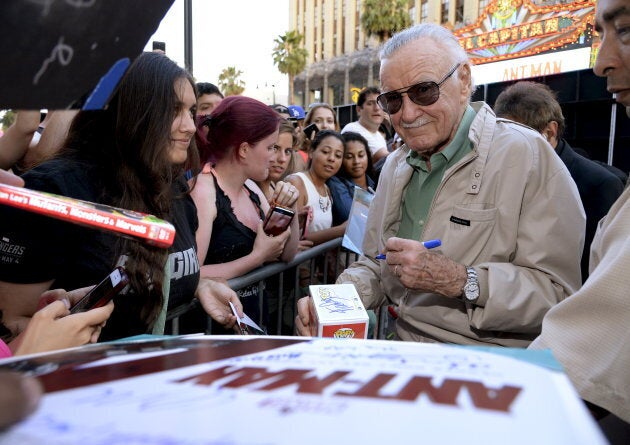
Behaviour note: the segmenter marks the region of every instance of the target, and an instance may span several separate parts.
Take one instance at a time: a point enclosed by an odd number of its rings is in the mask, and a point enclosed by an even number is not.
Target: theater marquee
[[[593,28],[595,9],[595,0],[578,0],[568,3],[556,4],[546,1],[516,0],[497,0],[490,3],[474,24],[454,31],[474,64],[473,75],[477,84],[516,80],[589,68],[592,57],[590,53],[593,42]]]

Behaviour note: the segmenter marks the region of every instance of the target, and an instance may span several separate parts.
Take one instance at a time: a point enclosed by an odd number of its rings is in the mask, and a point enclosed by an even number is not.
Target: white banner
[[[474,81],[476,85],[480,85],[508,81],[513,81],[574,71],[588,69],[590,65],[590,56],[591,48],[587,47],[574,50],[563,51],[484,64],[478,65],[473,65],[472,70]]]

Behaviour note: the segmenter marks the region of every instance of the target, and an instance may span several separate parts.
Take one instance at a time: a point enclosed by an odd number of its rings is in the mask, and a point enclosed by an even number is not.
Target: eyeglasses
[[[391,115],[396,113],[401,109],[403,101],[403,94],[407,94],[411,101],[418,105],[427,106],[434,104],[439,99],[440,91],[440,86],[448,79],[449,79],[461,64],[460,62],[454,66],[442,80],[437,83],[432,81],[426,82],[421,82],[411,86],[406,87],[380,94],[377,98],[377,102],[384,111]]]

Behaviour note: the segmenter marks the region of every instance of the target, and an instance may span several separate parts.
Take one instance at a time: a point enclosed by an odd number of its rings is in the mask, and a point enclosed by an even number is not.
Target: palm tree
[[[412,22],[409,13],[409,0],[363,0],[363,11],[360,18],[361,25],[368,37],[374,35],[382,42],[389,38],[395,33],[410,26]],[[373,84],[373,62],[371,59],[368,64],[368,85]]]
[[[293,104],[293,89],[294,77],[299,73],[305,69],[308,53],[306,49],[301,46],[304,36],[296,31],[289,31],[282,35],[277,37],[274,41],[275,46],[272,53],[274,64],[278,66],[278,70],[282,73],[288,75],[289,79],[289,102]]]
[[[376,35],[381,42],[391,37],[394,33],[402,30],[410,26],[412,22],[409,13],[409,0],[363,0],[363,12],[360,18],[362,27],[368,36]]]
[[[223,69],[218,78],[219,87],[222,92],[227,96],[238,95],[242,94],[245,89],[245,82],[238,78],[244,73],[240,70],[237,70],[235,66],[230,66],[224,69]]]

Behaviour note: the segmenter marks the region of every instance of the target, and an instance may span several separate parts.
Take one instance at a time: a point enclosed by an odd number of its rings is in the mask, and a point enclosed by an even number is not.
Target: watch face
[[[464,294],[467,300],[471,301],[475,301],[479,296],[479,288],[478,284],[473,282],[474,283],[467,283],[464,287]]]

